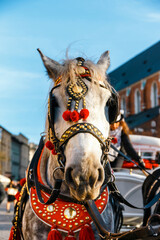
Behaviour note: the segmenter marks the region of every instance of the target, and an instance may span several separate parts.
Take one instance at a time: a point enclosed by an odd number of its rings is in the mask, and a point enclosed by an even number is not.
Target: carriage
[[[49,76],[53,81],[53,87],[50,91],[48,101],[48,111],[46,121],[46,131],[45,135],[41,137],[38,148],[28,168],[27,173],[26,181],[18,197],[13,224],[9,240],[16,240],[20,239],[27,240],[58,240],[63,239],[67,240],[104,239],[151,239],[154,235],[154,239],[158,239],[159,235],[159,219],[157,214],[154,218],[151,217],[146,226],[125,232],[121,233],[119,232],[122,221],[122,214],[123,208],[120,202],[125,203],[127,202],[117,189],[115,182],[115,177],[107,157],[112,140],[109,136],[109,129],[110,123],[114,122],[118,114],[118,95],[106,78],[106,71],[110,65],[109,52],[107,51],[102,54],[97,64],[79,57],[75,59],[68,59],[61,64],[47,57],[38,49]],[[158,179],[157,174],[154,178]]]

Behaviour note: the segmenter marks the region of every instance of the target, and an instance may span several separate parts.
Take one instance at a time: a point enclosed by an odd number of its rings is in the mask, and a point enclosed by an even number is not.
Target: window
[[[124,117],[126,117],[126,104],[125,97],[122,97],[121,100],[121,110],[125,111],[124,112]]]
[[[139,113],[141,110],[141,100],[140,91],[137,89],[135,92],[135,114]]]
[[[158,93],[157,89],[157,85],[155,81],[153,84],[152,82],[151,91],[151,107],[156,107],[158,104],[158,99],[157,94],[158,96],[157,91]]]

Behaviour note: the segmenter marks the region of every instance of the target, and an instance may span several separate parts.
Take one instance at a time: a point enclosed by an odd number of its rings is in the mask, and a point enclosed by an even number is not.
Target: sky
[[[43,53],[56,61],[60,61],[65,58],[67,47],[69,50],[69,57],[74,58],[79,56],[86,57],[96,62],[104,51],[109,50],[110,54],[111,64],[108,73],[115,69],[130,59],[160,40],[160,0],[83,0],[79,1],[71,0],[61,0],[57,1],[53,0],[0,0],[0,125],[13,134],[17,134],[21,133],[27,137],[30,142],[38,143],[40,138],[40,133],[44,131],[47,106],[47,102],[48,94],[51,83],[47,75],[39,55],[36,49],[40,48]]]

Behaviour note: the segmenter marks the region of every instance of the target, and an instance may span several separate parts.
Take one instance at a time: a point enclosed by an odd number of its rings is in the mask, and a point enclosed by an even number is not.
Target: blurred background
[[[66,49],[69,49],[69,57],[74,58],[80,56],[91,59],[96,63],[103,51],[110,50],[111,65],[108,71],[110,81],[120,94],[120,105],[123,110],[127,122],[134,134],[160,137],[158,121],[159,123],[160,69],[160,30],[160,0],[120,0],[100,0],[76,1],[70,0],[66,1],[42,0],[1,0],[0,3],[0,175],[12,176],[17,180],[25,176],[25,170],[36,148],[40,138],[40,133],[44,131],[48,94],[51,83],[47,76],[43,65],[39,55],[36,49],[39,47],[44,54],[57,61],[65,59],[66,53]]]

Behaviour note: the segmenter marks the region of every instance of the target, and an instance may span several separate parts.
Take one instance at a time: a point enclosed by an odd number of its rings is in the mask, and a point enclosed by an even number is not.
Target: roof
[[[142,79],[160,70],[160,41],[159,41],[146,50],[142,52],[116,69],[110,73],[108,75],[111,83],[116,90],[119,91]]]
[[[140,125],[144,124],[146,122],[150,121],[159,115],[160,110],[160,106],[158,106],[153,108],[152,108],[139,113],[134,115],[131,115],[125,119],[130,129],[132,129],[136,127],[140,127]]]

